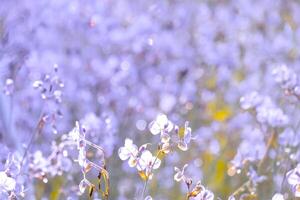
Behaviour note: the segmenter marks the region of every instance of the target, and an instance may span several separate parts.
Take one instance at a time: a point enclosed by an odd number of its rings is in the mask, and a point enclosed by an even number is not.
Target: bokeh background
[[[268,134],[253,134],[253,127],[261,127],[254,117],[240,108],[240,97],[254,90],[268,96],[292,118],[292,126],[298,122],[297,105],[294,98],[287,97],[274,80],[272,73],[275,63],[284,63],[299,73],[300,11],[300,1],[293,0],[158,0],[0,0],[0,65],[1,87],[3,91],[0,95],[0,133],[2,169],[8,152],[24,152],[24,144],[27,145],[41,115],[48,117],[42,132],[35,140],[28,154],[40,151],[46,159],[51,153],[53,141],[59,142],[62,136],[73,128],[76,120],[81,121],[89,130],[87,138],[105,149],[107,165],[111,180],[111,199],[133,199],[142,187],[142,182],[137,173],[118,158],[117,151],[127,137],[133,139],[134,144],[155,143],[159,140],[148,131],[148,124],[160,113],[164,113],[176,124],[183,125],[185,121],[189,121],[195,138],[187,152],[175,152],[163,160],[161,169],[155,172],[154,178],[149,185],[149,192],[154,199],[183,199],[185,187],[173,181],[174,166],[182,167],[185,163],[189,164],[188,172],[195,181],[199,180],[218,197],[225,199],[247,179],[246,172],[229,176],[228,170],[240,144],[246,141],[253,141],[243,147],[250,150],[260,143],[265,146]],[[81,179],[80,169],[75,163],[69,164],[67,170],[60,175],[49,175],[47,183],[32,177],[27,183],[26,199],[87,199],[87,193],[78,198],[75,192]],[[279,168],[276,172],[267,173],[268,180],[258,188],[259,199],[271,199],[273,193],[279,190],[284,171]],[[38,89],[38,81],[42,81],[46,89]],[[48,85],[53,85],[54,89],[50,91]],[[273,154],[277,152],[275,143]],[[74,159],[70,153],[70,160]]]

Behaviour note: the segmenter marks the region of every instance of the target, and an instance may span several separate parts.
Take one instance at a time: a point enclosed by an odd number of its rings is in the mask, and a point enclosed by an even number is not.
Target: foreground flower
[[[183,151],[184,151],[188,150],[188,145],[190,142],[192,138],[191,135],[191,128],[189,126],[189,122],[185,122],[185,126],[184,127],[180,127],[178,131],[178,137],[179,139],[178,144],[178,148],[182,150]]]
[[[300,164],[298,164],[296,168],[288,172],[286,176],[287,176],[287,179],[288,183],[292,186],[295,197],[300,197]]]
[[[8,176],[7,176],[6,172],[2,171],[1,173],[0,171],[0,189],[3,190],[8,191],[6,192],[11,191],[13,191],[15,189],[16,185],[16,181],[12,178]]]
[[[167,116],[162,114],[161,114],[157,116],[155,120],[150,123],[149,126],[150,132],[154,135],[161,134],[161,139],[163,143],[165,143],[169,141],[170,139],[169,133],[172,131],[174,126],[172,122],[168,120]]]
[[[158,169],[160,167],[161,161],[161,160],[154,156],[153,156],[151,152],[147,150],[143,151],[141,156],[139,160],[137,165],[137,169],[140,171],[144,171],[147,178],[152,179],[153,173],[153,169]]]
[[[126,137],[124,146],[120,148],[119,149],[118,153],[121,160],[125,160],[129,159],[128,162],[129,166],[131,167],[135,167],[137,164],[141,155],[146,149],[148,144],[145,144],[141,146],[138,148],[137,145],[133,144],[133,141],[130,139],[127,138]]]
[[[174,168],[176,172],[176,174],[174,176],[174,180],[178,182],[183,181],[181,180],[185,181],[186,178],[184,172],[185,174],[185,170],[188,165],[189,164],[185,164],[182,169],[181,171],[180,169],[176,167]]]
[[[123,147],[119,148],[118,152],[120,159],[124,161],[125,160],[129,159],[128,162],[129,166],[131,167],[135,167],[137,163],[137,159],[139,151],[138,152],[138,147],[135,145],[131,139],[126,138],[125,141],[125,143]]]

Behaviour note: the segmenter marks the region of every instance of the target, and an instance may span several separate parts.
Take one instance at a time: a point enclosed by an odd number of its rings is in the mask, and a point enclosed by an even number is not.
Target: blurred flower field
[[[285,200],[300,199],[300,1],[296,0],[147,0],[0,0],[0,199],[74,200],[72,199],[118,200]]]

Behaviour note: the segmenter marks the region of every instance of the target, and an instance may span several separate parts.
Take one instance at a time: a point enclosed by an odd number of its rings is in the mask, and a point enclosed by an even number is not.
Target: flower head
[[[15,179],[12,178],[8,176],[6,172],[2,171],[1,173],[0,171],[0,186],[1,190],[9,191],[13,191],[14,190],[16,186],[16,182]]]
[[[161,134],[161,139],[163,143],[168,142],[170,138],[169,134],[173,129],[174,126],[172,122],[168,120],[167,116],[162,114],[161,114],[157,116],[155,120],[150,123],[149,126],[150,132],[154,135]]]
[[[132,167],[136,166],[138,153],[138,148],[133,142],[131,139],[126,138],[125,141],[125,143],[123,147],[119,148],[118,153],[121,160],[125,160],[129,159],[128,162],[129,166]]]
[[[185,169],[187,168],[188,164],[185,164],[182,169],[181,171],[180,169],[176,167],[174,168],[176,172],[176,174],[174,176],[174,180],[178,182],[182,181],[183,180],[184,182],[186,178],[185,173]]]
[[[145,171],[145,175],[150,179],[152,178],[153,173],[153,169],[158,169],[160,167],[161,161],[161,160],[154,156],[153,156],[151,152],[147,150],[143,151],[139,160],[138,159],[137,169],[140,171]]]
[[[121,160],[125,160],[129,159],[128,162],[129,166],[131,167],[135,167],[137,164],[139,160],[142,153],[143,152],[145,151],[148,144],[145,144],[141,146],[138,148],[137,145],[133,144],[133,141],[130,139],[127,138],[126,137],[124,146],[120,148],[119,149],[118,153]]]
[[[192,138],[191,135],[191,128],[189,126],[189,122],[185,122],[185,126],[184,127],[180,127],[178,130],[178,139],[179,137],[178,145],[177,145],[179,149],[183,150],[181,151],[186,151],[188,149],[188,145],[190,142]]]

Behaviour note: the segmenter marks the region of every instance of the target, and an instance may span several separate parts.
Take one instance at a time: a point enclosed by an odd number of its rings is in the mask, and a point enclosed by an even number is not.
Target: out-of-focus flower
[[[260,95],[255,91],[252,92],[240,98],[240,104],[242,108],[246,110],[249,109],[254,108],[259,105],[262,101],[262,99]]]
[[[266,124],[272,127],[282,127],[286,126],[289,122],[289,119],[287,115],[278,107],[274,104],[270,97],[258,95],[257,92],[252,92],[245,96],[240,99],[242,109],[248,109],[252,108],[255,109],[256,113],[256,120],[262,124]]]
[[[237,199],[233,196],[229,196],[228,200],[235,200]]]
[[[287,67],[287,66],[283,64],[277,66],[273,69],[272,73],[276,82],[280,84],[283,89],[292,89],[296,86],[297,82],[297,77],[296,73]]]
[[[239,172],[239,169],[243,167],[243,165],[248,162],[246,161],[255,162],[260,160],[263,158],[266,148],[263,134],[261,130],[256,128],[253,129],[252,128],[246,129],[242,132],[243,139],[238,148],[236,155],[232,161],[230,162],[233,164],[232,169],[234,169],[234,171]]]
[[[4,93],[7,95],[11,95],[14,91],[14,83],[13,79],[8,78],[7,80],[6,78],[4,89]]]

